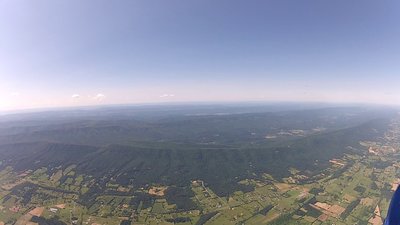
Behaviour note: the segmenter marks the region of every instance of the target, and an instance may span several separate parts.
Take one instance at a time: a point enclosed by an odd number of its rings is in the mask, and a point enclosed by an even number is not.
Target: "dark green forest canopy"
[[[349,152],[360,154],[364,151],[359,144],[360,141],[381,136],[386,129],[390,120],[396,113],[392,110],[378,110],[374,108],[352,108],[331,108],[277,112],[267,112],[197,115],[177,114],[161,116],[152,111],[151,118],[131,115],[124,110],[119,117],[117,112],[108,116],[79,116],[63,118],[50,118],[45,125],[40,125],[40,119],[27,120],[25,125],[20,120],[1,122],[8,127],[0,129],[0,157],[3,167],[10,165],[19,171],[47,167],[49,175],[58,165],[64,168],[74,164],[78,173],[103,179],[97,191],[101,193],[107,181],[112,179],[123,185],[133,184],[136,188],[152,184],[158,184],[179,187],[185,187],[193,180],[201,179],[220,196],[226,196],[237,190],[249,190],[245,185],[238,184],[238,181],[248,178],[260,178],[263,173],[271,174],[277,180],[290,176],[289,168],[295,168],[310,176],[327,167],[331,158],[340,157]],[[271,139],[266,139],[267,134],[275,137]]]

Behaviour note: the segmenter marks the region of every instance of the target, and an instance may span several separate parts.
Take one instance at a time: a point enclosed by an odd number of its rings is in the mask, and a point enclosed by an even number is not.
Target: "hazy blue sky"
[[[182,0],[138,1],[40,0],[0,0],[0,109],[123,103],[192,101],[281,101],[343,101],[391,103],[400,103],[400,1],[355,0],[315,1],[290,0],[234,1],[201,0],[195,1]]]

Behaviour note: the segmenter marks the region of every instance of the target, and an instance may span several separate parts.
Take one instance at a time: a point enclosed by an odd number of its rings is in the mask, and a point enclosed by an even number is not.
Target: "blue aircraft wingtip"
[[[385,220],[384,225],[400,225],[400,190],[399,186],[398,186],[391,200],[388,211],[387,216]]]

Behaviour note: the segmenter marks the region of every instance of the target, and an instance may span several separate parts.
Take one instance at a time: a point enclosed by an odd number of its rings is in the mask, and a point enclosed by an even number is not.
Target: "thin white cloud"
[[[80,95],[78,94],[73,94],[71,97],[74,99],[80,98]]]
[[[18,92],[13,92],[9,94],[12,95],[10,96],[16,97],[20,96],[20,93]]]
[[[93,98],[98,101],[102,101],[105,97],[105,95],[101,93],[99,93]]]
[[[175,97],[174,96],[176,95],[172,94],[164,94],[162,95],[158,96],[161,98]]]

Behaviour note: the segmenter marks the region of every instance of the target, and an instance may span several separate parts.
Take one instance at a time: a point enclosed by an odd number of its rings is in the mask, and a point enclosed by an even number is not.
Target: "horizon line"
[[[64,106],[54,106],[32,107],[17,109],[8,109],[4,110],[0,109],[0,116],[16,114],[33,113],[38,113],[42,112],[70,110],[91,109],[95,109],[111,107],[130,107],[153,106],[177,106],[194,105],[192,106],[201,105],[224,105],[247,104],[258,104],[262,105],[273,104],[291,104],[330,105],[334,105],[338,106],[342,105],[355,106],[370,106],[393,107],[400,107],[400,104],[377,103],[375,102],[356,102],[323,101],[300,101],[292,100],[294,101],[282,100],[226,100],[222,101],[181,101],[159,102],[149,102],[127,103],[114,103],[95,105]]]

